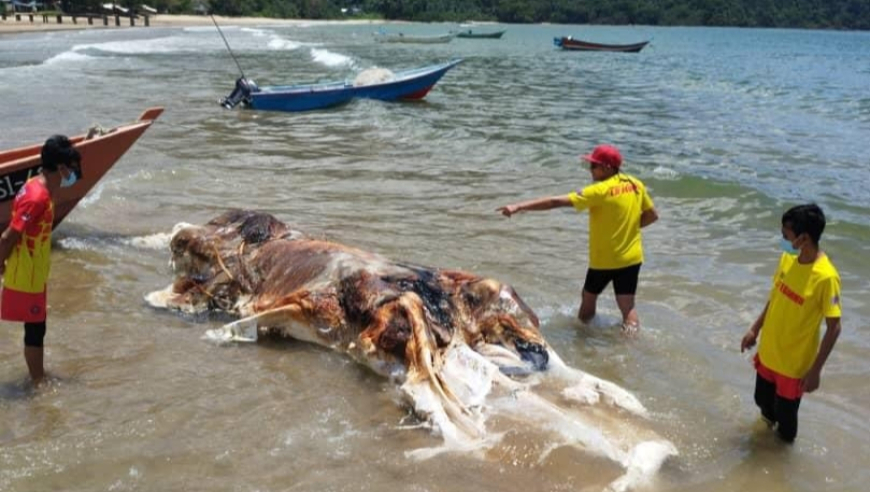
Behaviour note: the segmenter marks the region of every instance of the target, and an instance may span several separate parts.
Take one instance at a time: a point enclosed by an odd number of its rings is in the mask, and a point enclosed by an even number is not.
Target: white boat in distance
[[[376,32],[374,35],[376,41],[388,43],[408,43],[427,44],[448,43],[455,37],[455,33],[450,33],[438,35],[407,35],[403,33],[396,33],[396,34],[381,32]]]

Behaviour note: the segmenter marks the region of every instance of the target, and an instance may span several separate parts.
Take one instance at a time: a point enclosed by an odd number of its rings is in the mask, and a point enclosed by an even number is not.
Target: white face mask
[[[62,177],[60,184],[60,188],[65,188],[70,187],[77,182],[77,177],[75,171],[71,171],[66,177]]]
[[[786,253],[791,255],[795,255],[799,254],[800,250],[796,248],[792,245],[792,242],[785,238],[780,238],[780,244],[782,251]]]

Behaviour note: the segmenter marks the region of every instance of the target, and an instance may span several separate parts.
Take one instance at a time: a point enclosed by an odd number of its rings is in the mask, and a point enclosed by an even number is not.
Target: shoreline
[[[63,22],[58,24],[53,16],[49,22],[43,22],[41,14],[34,14],[34,21],[30,22],[28,13],[21,13],[21,21],[15,20],[14,14],[0,21],[0,36],[40,32],[92,29],[135,29],[151,27],[163,28],[168,27],[192,27],[213,26],[212,16],[202,15],[184,15],[164,14],[150,15],[148,20],[150,25],[146,27],[144,17],[140,15],[135,21],[135,26],[130,26],[130,21],[128,17],[120,16],[120,26],[115,25],[114,14],[109,15],[109,25],[105,26],[101,18],[95,19],[93,24],[88,24],[86,18],[82,16],[77,16],[77,23],[73,23],[72,16],[66,15],[62,17]],[[217,15],[213,17],[221,27],[237,25],[251,26],[258,25],[302,26],[316,24],[322,25],[329,24],[379,24],[390,23],[390,21],[364,19],[330,20],[291,19],[283,19],[259,17],[226,17]]]

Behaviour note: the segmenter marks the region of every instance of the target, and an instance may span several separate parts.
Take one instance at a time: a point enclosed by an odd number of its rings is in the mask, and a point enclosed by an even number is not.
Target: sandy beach
[[[0,20],[0,35],[4,35],[33,32],[40,32],[77,29],[113,29],[146,28],[145,19],[142,15],[135,19],[135,26],[130,26],[130,19],[126,17],[120,17],[119,21],[120,25],[116,27],[114,15],[108,17],[108,26],[104,26],[102,18],[95,18],[92,24],[88,24],[87,18],[77,17],[75,24],[72,17],[67,15],[62,16],[62,22],[58,23],[56,17],[52,16],[48,18],[48,22],[44,22],[41,14],[34,14],[32,23],[28,13],[20,13],[20,21],[16,19],[14,14],[7,14],[6,20]],[[298,19],[282,19],[255,17],[225,17],[215,15],[214,19],[222,26],[237,25],[301,25],[339,23],[354,23],[361,24],[380,23],[383,21],[361,20],[320,20]],[[149,16],[149,27],[187,27],[213,25],[212,17],[203,15],[179,15],[160,14]]]

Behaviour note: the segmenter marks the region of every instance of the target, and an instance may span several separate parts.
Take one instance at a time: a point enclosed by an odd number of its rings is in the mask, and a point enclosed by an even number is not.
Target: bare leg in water
[[[38,386],[44,382],[45,376],[43,362],[44,347],[24,346],[24,357],[34,386]]]
[[[616,295],[616,301],[622,315],[623,321],[622,328],[624,333],[628,335],[634,335],[639,331],[640,327],[639,317],[638,316],[635,305],[635,295],[631,294],[629,295]]]
[[[581,303],[578,314],[579,320],[584,323],[587,323],[593,319],[596,313],[597,301],[598,295],[589,292],[584,289],[582,293]]]
[[[622,315],[622,329],[625,334],[630,335],[636,334],[640,328],[640,324],[635,305],[635,295],[616,295],[616,301]],[[597,301],[598,295],[589,292],[584,290],[582,294],[581,306],[578,313],[578,317],[582,323],[587,323],[593,319],[596,314]]]

